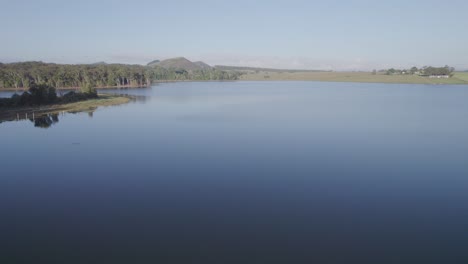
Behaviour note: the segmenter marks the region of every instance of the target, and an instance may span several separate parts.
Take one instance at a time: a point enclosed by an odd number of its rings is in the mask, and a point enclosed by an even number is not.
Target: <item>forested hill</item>
[[[195,64],[202,69],[209,69],[213,68],[209,65],[201,61],[198,61],[193,63]]]
[[[174,58],[168,59],[161,61],[157,61],[157,60],[150,63],[147,65],[154,66],[159,66],[166,69],[182,69],[188,71],[206,70],[210,70],[211,68],[209,65],[203,62],[193,62],[183,57],[177,57],[179,58]]]
[[[226,71],[214,68],[198,67],[191,69],[187,69],[174,67],[163,67],[157,64],[150,66],[118,64],[107,64],[103,63],[82,65],[58,64],[38,62],[23,62],[19,63],[0,64],[0,88],[29,88],[32,83],[43,84],[58,88],[79,87],[86,85],[92,85],[97,87],[122,86],[146,86],[156,81],[189,80],[237,80],[241,73],[234,71]]]

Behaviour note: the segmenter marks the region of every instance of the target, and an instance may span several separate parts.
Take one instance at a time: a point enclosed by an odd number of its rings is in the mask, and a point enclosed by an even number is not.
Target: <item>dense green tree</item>
[[[56,89],[53,87],[42,84],[41,85],[35,84],[29,88],[29,93],[31,96],[31,103],[35,105],[48,104],[53,103],[55,102],[57,98]]]
[[[451,76],[453,73],[455,69],[452,67],[447,66],[443,67],[436,67],[428,66],[430,67],[425,67],[424,72],[425,75],[447,75]]]
[[[30,87],[34,84],[42,85],[46,85],[57,88],[62,87],[78,88],[88,85],[99,87],[110,86],[146,86],[158,80],[237,80],[241,73],[230,71],[224,71],[214,68],[199,70],[188,71],[184,69],[168,69],[158,66],[151,66],[112,64],[74,65],[63,65],[39,62],[24,62],[20,63],[0,64],[0,88],[21,88],[26,89]]]
[[[387,70],[386,74],[389,75],[395,74],[397,72],[394,68],[390,68],[392,69]]]
[[[49,104],[64,103],[68,103],[80,101],[99,97],[96,90],[92,85],[88,84],[82,87],[82,92],[78,93],[73,91],[71,91],[58,98],[55,87],[50,86],[45,84],[32,84],[28,91],[24,92],[20,95],[16,93],[9,98],[0,98],[0,107],[9,107],[30,106],[45,105]]]
[[[386,73],[387,75],[404,74],[415,74],[419,72],[420,75],[431,76],[435,75],[437,76],[441,75],[444,76],[453,76],[455,69],[455,68],[447,66],[441,67],[439,67],[425,66],[420,69],[416,67],[412,67],[411,69],[407,70],[401,70],[392,68],[387,70]]]

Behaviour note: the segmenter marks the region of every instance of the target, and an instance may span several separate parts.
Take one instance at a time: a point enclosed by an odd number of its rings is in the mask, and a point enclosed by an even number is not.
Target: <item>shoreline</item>
[[[383,75],[371,76],[366,73],[346,72],[341,72],[337,73],[333,72],[318,73],[314,72],[309,73],[305,72],[285,73],[287,72],[261,72],[263,73],[253,74],[251,73],[242,75],[238,80],[157,80],[148,85],[140,86],[142,85],[106,86],[95,87],[98,89],[132,89],[149,88],[153,85],[163,83],[207,82],[247,82],[251,81],[258,82],[284,82],[293,81],[328,82],[353,83],[395,84],[411,84],[434,85],[452,85],[450,86],[468,85],[468,79],[458,78],[456,76],[449,79],[445,79],[441,82],[438,82],[439,79],[429,79],[410,76],[403,76],[403,78],[397,78],[400,76],[385,76]],[[0,88],[0,92],[23,92],[28,91],[29,88],[14,88]],[[57,91],[75,90],[79,90],[81,87],[57,87]]]
[[[153,84],[166,83],[188,82],[230,82],[241,81],[240,79],[238,80],[159,80],[155,81],[150,85],[139,85],[135,86],[135,85],[113,86],[100,86],[94,88],[98,89],[131,89],[148,88],[152,86]],[[23,92],[28,91],[29,88],[18,88],[10,87],[8,88],[0,88],[0,92],[4,91],[7,92],[16,92],[14,91]],[[56,90],[79,90],[82,88],[80,87],[55,87]]]
[[[435,85],[468,85],[468,73],[456,72],[453,77],[445,79],[429,78],[412,75],[395,75],[373,74],[366,72],[297,72],[292,73],[280,72],[258,72],[256,73],[248,73],[241,76],[239,80],[246,81],[303,81],[326,82],[357,83],[393,84],[412,84]]]
[[[245,79],[241,80],[237,80],[240,82],[313,82],[334,83],[332,82],[339,83],[355,83],[360,84],[358,83],[365,84],[379,84],[410,85],[433,85],[437,86],[441,85],[454,86],[467,86],[468,82],[466,83],[435,83],[413,82],[389,82],[367,81],[361,80],[357,81],[335,80],[324,80],[302,79],[277,79],[273,80],[263,79]]]
[[[111,89],[130,88],[143,88],[152,87],[150,86],[140,86],[127,85],[123,86],[108,86],[94,87],[97,89]],[[0,88],[0,91],[4,91],[15,92],[15,91],[22,92],[28,91],[29,88],[14,88],[9,87],[11,88]],[[55,87],[56,90],[79,90],[82,88],[80,87],[59,87],[57,88]]]
[[[0,123],[10,121],[17,121],[21,120],[38,118],[53,114],[58,114],[64,112],[70,113],[87,112],[91,112],[101,107],[120,105],[125,104],[131,101],[134,97],[121,95],[99,94],[98,98],[76,102],[63,104],[58,104],[28,107],[0,108]]]

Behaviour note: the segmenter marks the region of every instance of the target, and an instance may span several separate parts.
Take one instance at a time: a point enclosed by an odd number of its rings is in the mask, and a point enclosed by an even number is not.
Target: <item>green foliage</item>
[[[28,103],[31,105],[38,105],[54,103],[57,99],[56,89],[53,87],[48,86],[43,84],[39,85],[35,84],[36,85],[31,86],[29,90],[29,94],[31,95],[31,101]]]
[[[420,70],[416,67],[412,67],[410,70],[410,73],[413,74],[414,74]]]
[[[81,88],[81,93],[82,93],[86,94],[90,96],[94,96],[97,97],[97,89],[96,91],[95,86],[90,83],[85,83]]]
[[[57,97],[56,88],[45,85],[39,85],[33,84],[27,93],[26,91],[20,95],[15,93],[11,98],[0,98],[0,107],[9,107],[32,106],[45,105],[59,103],[65,103],[76,102],[98,97],[95,89],[91,87],[89,92],[75,93],[77,92],[69,92],[61,97]]]
[[[117,87],[128,86],[138,87],[147,86],[156,81],[163,80],[237,80],[240,74],[232,71],[225,71],[213,68],[188,69],[184,68],[167,68],[159,66],[150,66],[115,64],[68,65],[63,65],[39,62],[23,62],[21,63],[0,64],[0,88],[30,88],[33,84],[42,85],[47,85],[51,87],[60,88],[65,87],[74,88],[86,86],[90,84],[96,87],[113,86]]]
[[[28,92],[24,92],[22,95],[15,94],[10,98],[4,98],[0,99],[0,107],[6,107],[25,106],[40,105],[51,104],[57,102],[57,96],[55,88],[44,85],[32,85]]]
[[[387,76],[388,75],[392,75],[396,73],[398,73],[396,72],[398,71],[393,68],[389,69],[386,71]]]
[[[77,102],[98,97],[97,94],[93,93],[77,93],[73,91],[71,91],[67,93],[60,98],[62,103],[68,103]]]
[[[418,74],[424,76],[448,76],[452,77],[455,70],[455,68],[447,66],[443,67],[438,67],[426,66],[421,69],[419,69],[416,67],[412,67],[412,68],[408,70],[404,69],[403,70],[397,69],[392,68],[387,70],[386,73],[388,75],[396,75],[413,74],[411,75]]]
[[[428,67],[424,67],[423,71],[424,73],[424,75],[447,75],[452,76],[455,69],[452,67],[447,66],[443,67],[434,67],[430,66]]]

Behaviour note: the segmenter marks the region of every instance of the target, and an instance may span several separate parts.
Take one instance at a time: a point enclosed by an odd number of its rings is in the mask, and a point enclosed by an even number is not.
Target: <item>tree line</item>
[[[86,85],[81,88],[81,92],[70,91],[60,97],[57,95],[56,88],[43,84],[32,84],[27,91],[20,94],[15,93],[9,98],[0,98],[0,108],[5,107],[12,107],[35,106],[54,104],[67,103],[82,101],[95,98],[99,98],[96,89],[88,85]]]
[[[387,70],[384,70],[385,74],[390,75],[400,75],[409,74],[413,75],[430,76],[436,75],[437,76],[445,76],[443,75],[449,76],[453,76],[453,74],[455,70],[456,69],[447,65],[443,67],[439,67],[425,66],[421,68],[413,67],[409,69],[396,69],[392,68]]]
[[[57,88],[63,88],[82,87],[88,85],[99,87],[113,86],[117,87],[124,86],[132,86],[136,87],[149,85],[153,82],[161,80],[238,80],[240,73],[233,71],[225,71],[214,68],[201,70],[189,71],[182,69],[168,69],[157,66],[149,66],[120,64],[76,65],[60,64],[37,62],[23,62],[19,63],[0,64],[0,88],[20,88],[27,89],[33,84],[42,84]]]

